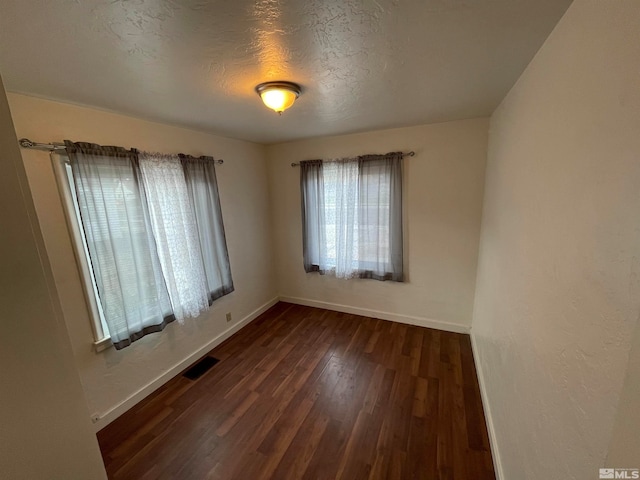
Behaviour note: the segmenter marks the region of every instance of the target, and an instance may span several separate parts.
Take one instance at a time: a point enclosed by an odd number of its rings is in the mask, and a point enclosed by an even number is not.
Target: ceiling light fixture
[[[292,106],[295,101],[299,96],[301,92],[301,87],[295,83],[284,81],[275,81],[273,82],[267,82],[257,85],[255,89],[265,105],[269,108],[280,114],[287,109]]]

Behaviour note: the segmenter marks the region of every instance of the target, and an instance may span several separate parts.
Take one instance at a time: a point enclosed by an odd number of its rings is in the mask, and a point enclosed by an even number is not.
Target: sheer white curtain
[[[150,212],[151,223],[164,276],[175,317],[180,321],[187,317],[195,317],[209,307],[209,296],[196,220],[192,206],[181,162],[178,156],[146,152],[139,152],[139,162]]]
[[[339,278],[354,278],[358,272],[358,261],[359,255],[358,240],[358,158],[349,158],[347,159],[324,162],[323,166],[324,184],[324,206],[326,246],[325,258],[321,260],[321,269],[332,273]]]

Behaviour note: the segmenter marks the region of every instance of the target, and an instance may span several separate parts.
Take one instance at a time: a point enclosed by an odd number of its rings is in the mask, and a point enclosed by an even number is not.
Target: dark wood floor
[[[468,336],[284,303],[278,304],[210,353],[221,361],[195,382],[180,375],[97,434],[110,479],[278,479],[349,479],[441,479],[472,480],[495,479],[475,368]]]

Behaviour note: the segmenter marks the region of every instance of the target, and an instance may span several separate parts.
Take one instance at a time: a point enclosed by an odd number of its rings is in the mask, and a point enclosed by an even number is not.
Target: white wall
[[[175,322],[167,326],[163,332],[149,335],[120,351],[111,348],[98,354],[92,348],[93,336],[72,247],[48,154],[32,150],[22,150],[24,162],[48,253],[73,347],[76,363],[86,395],[90,413],[107,417],[95,425],[100,428],[207,351],[215,340],[231,326],[225,322],[225,312],[232,312],[235,325],[275,298],[276,292],[271,265],[271,236],[269,230],[268,196],[263,146],[91,109],[14,94],[9,94],[9,101],[18,136],[44,142],[67,139],[172,153],[208,154],[226,161],[217,170],[219,187],[235,292],[216,301],[210,311],[182,326]]]
[[[267,152],[275,252],[276,271],[280,295],[289,300],[422,325],[466,332],[470,324],[472,313],[486,156],[488,119],[469,120],[332,137],[325,137],[268,146]],[[416,152],[416,157],[405,157],[405,253],[406,283],[381,282],[373,280],[343,280],[304,271],[302,263],[302,244],[299,169],[290,167],[290,163],[308,159],[341,157],[400,150]]]
[[[0,206],[2,213],[2,232],[0,236],[0,302],[2,306],[2,340],[0,347],[0,477],[9,479],[100,479],[106,477],[97,441],[91,427],[80,381],[75,368],[71,346],[62,317],[60,305],[38,224],[3,87],[0,79],[0,163],[2,170],[0,177]]]
[[[491,119],[476,299],[472,331],[505,479],[576,479],[597,478],[597,470],[605,461],[628,361],[632,336],[640,311],[640,40],[640,2],[633,0],[576,0]],[[630,413],[638,424],[640,394],[636,385]],[[637,430],[635,434],[635,465],[616,466],[640,467]]]

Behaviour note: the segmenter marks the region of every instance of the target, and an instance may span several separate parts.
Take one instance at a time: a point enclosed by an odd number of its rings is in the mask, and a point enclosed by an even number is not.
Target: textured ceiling
[[[571,0],[234,0],[224,1],[190,0],[49,0],[43,1],[3,0],[0,9],[0,69],[8,90],[101,108],[258,142],[269,143],[309,137],[436,122],[489,115],[512,86],[568,6]],[[280,117],[262,106],[253,86],[268,80],[288,80],[300,83],[304,91],[297,103]]]

